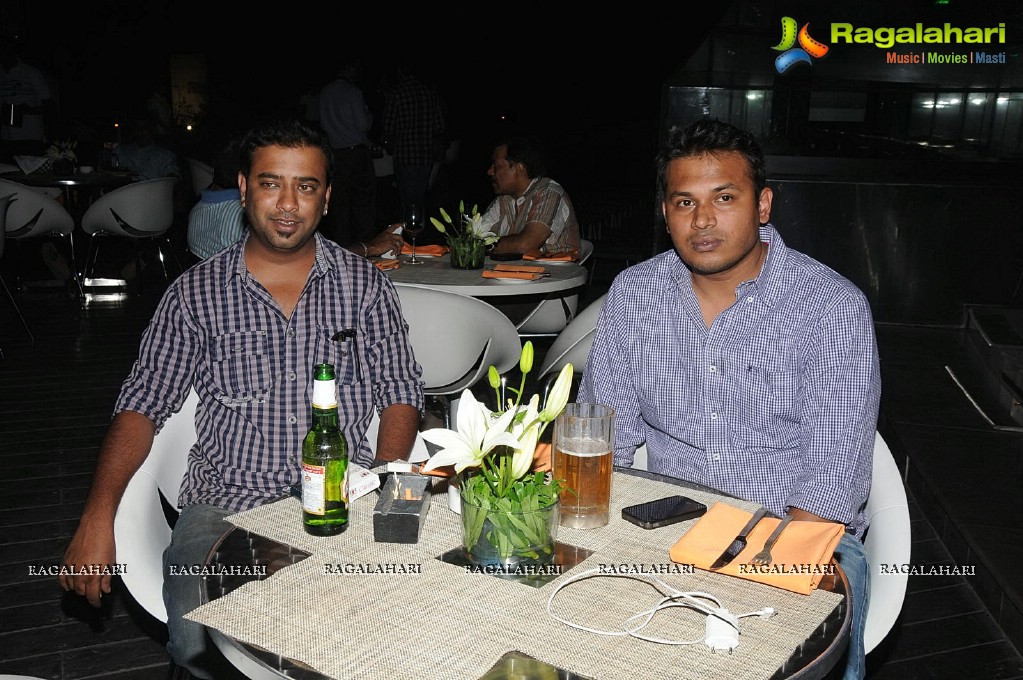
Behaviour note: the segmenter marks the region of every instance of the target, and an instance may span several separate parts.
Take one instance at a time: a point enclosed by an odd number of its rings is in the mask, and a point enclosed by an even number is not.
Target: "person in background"
[[[445,121],[440,97],[435,88],[423,82],[416,74],[414,68],[406,61],[396,66],[394,83],[385,93],[382,130],[385,145],[393,155],[395,178],[403,213],[410,204],[418,204],[421,210],[428,210],[427,195],[431,173],[435,164],[443,159],[445,147]]]
[[[16,155],[44,155],[49,137],[54,133],[58,115],[56,101],[50,84],[43,71],[23,60],[24,36],[19,30],[11,26],[3,28],[0,37],[0,139],[3,143],[5,158],[9,159]]]
[[[242,237],[245,229],[244,211],[238,186],[238,162],[237,142],[231,141],[219,150],[213,162],[213,178],[210,186],[202,191],[199,199],[191,209],[188,216],[187,241],[189,251],[201,259],[205,259],[235,243]]]
[[[174,151],[158,144],[156,135],[159,124],[153,118],[140,118],[127,124],[127,141],[117,145],[113,151],[119,169],[129,171],[139,180],[146,180],[164,177],[174,177],[181,180],[182,176],[178,156]]]
[[[330,201],[333,155],[325,135],[295,119],[259,124],[240,140],[240,193],[249,228],[241,241],[184,272],[168,287],[142,339],[139,355],[121,389],[78,527],[64,555],[63,565],[107,565],[115,563],[113,519],[124,488],[149,453],[155,433],[194,389],[201,401],[196,416],[197,442],[180,442],[189,457],[178,501],[182,509],[163,559],[169,634],[168,651],[175,663],[199,678],[231,678],[230,664],[218,654],[204,627],[182,617],[200,604],[200,576],[173,575],[172,565],[201,565],[213,544],[229,526],[226,516],[286,497],[301,481],[301,442],[311,424],[312,366],[330,362],[337,368],[340,422],[353,462],[363,465],[408,458],[424,406],[421,370],[414,357],[394,285],[371,263],[316,233]],[[111,586],[110,576],[71,574],[64,568],[58,582],[98,607]],[[376,444],[366,441],[365,433],[376,412],[381,420]],[[355,329],[354,340],[338,335],[341,329]]]
[[[546,165],[542,143],[538,139],[530,137],[514,137],[497,145],[493,151],[492,162],[487,173],[497,196],[484,213],[482,223],[500,237],[492,252],[524,254],[533,251],[541,251],[549,254],[570,251],[578,252],[580,245],[580,230],[573,205],[567,193],[560,184],[545,175]]]
[[[328,136],[336,159],[337,173],[334,183],[326,234],[341,245],[368,240],[376,233],[376,179],[369,136],[373,123],[373,115],[359,86],[363,73],[361,62],[352,58],[342,64],[335,78],[319,92],[319,124]]]
[[[649,470],[699,483],[760,504],[779,516],[790,514],[797,520],[838,522],[847,528],[834,555],[850,581],[853,620],[845,678],[865,676],[863,634],[869,590],[869,570],[861,541],[866,527],[865,505],[870,488],[880,389],[879,363],[871,309],[862,291],[838,273],[804,254],[789,248],[769,221],[773,195],[766,185],[764,155],[752,135],[720,121],[701,120],[686,128],[673,127],[656,163],[663,213],[674,249],[625,270],[615,278],[601,311],[577,400],[606,404],[615,410],[615,465],[631,466],[636,447],[647,444]]]

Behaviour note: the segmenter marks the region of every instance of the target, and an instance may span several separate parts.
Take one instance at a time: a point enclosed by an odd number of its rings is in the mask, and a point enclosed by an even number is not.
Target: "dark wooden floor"
[[[123,680],[162,677],[167,667],[162,628],[151,624],[118,587],[99,612],[60,591],[54,577],[32,574],[37,568],[56,566],[75,527],[90,481],[97,451],[118,389],[134,358],[139,337],[152,312],[158,290],[152,289],[143,298],[84,307],[58,289],[30,289],[16,297],[37,338],[31,343],[0,292],[0,347],[6,356],[0,362],[0,673],[22,674],[57,680],[97,678]],[[912,575],[900,622],[885,642],[868,659],[871,679],[1023,678],[1023,660],[995,619],[1005,612],[992,612],[984,603],[993,601],[989,586],[975,578]],[[945,494],[936,498],[926,478],[942,479],[941,470],[910,464],[914,565],[953,564],[953,556],[944,539],[958,523]],[[904,402],[914,389],[928,390],[907,367],[923,360],[917,347],[912,333],[882,333],[882,361],[886,368],[885,395],[901,402],[885,404],[893,413],[888,424],[903,427],[905,438],[915,417]],[[943,439],[960,447],[960,440],[936,436],[927,445],[941,449]],[[993,478],[1007,471],[994,466],[985,472]],[[970,452],[948,451],[947,462]],[[1018,495],[1001,499],[1007,504],[1019,504]],[[965,563],[974,558],[953,546]],[[943,475],[954,478],[958,471],[950,466]],[[897,459],[906,460],[906,450],[896,450]],[[918,492],[929,496],[926,503],[917,501]]]

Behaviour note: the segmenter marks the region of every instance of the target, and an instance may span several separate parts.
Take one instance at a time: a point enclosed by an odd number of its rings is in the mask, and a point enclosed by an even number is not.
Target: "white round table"
[[[570,262],[549,262],[516,260],[502,263],[514,265],[542,265],[550,275],[536,280],[483,278],[481,270],[463,270],[450,267],[449,255],[429,258],[417,253],[417,258],[422,260],[423,264],[407,265],[408,255],[399,256],[400,267],[384,271],[393,282],[422,285],[474,297],[509,296],[543,294],[567,290],[586,285],[588,272],[582,265]],[[485,262],[484,269],[491,269],[497,264],[488,258]]]

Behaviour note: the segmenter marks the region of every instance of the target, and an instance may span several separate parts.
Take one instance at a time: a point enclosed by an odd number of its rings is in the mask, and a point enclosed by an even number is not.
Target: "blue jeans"
[[[852,617],[846,667],[844,671],[843,680],[862,680],[866,674],[865,663],[864,634],[870,587],[870,570],[862,542],[851,534],[845,533],[834,553],[834,557],[845,573],[850,587],[852,610]]]
[[[163,595],[168,615],[169,640],[166,649],[176,664],[187,669],[194,677],[206,680],[238,676],[231,664],[220,654],[203,625],[183,618],[183,615],[201,605],[202,576],[187,574],[170,574],[170,566],[183,567],[202,566],[213,545],[231,525],[223,519],[234,512],[209,505],[190,505],[183,509],[175,525],[170,545],[163,551],[164,581]]]

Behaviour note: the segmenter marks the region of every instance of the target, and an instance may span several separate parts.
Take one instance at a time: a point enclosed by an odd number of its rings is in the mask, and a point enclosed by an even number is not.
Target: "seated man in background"
[[[501,237],[491,251],[498,254],[513,253],[522,254],[534,251],[541,251],[548,254],[570,251],[579,252],[580,240],[579,227],[571,200],[560,184],[545,176],[546,168],[542,145],[538,139],[527,137],[514,137],[497,146],[494,150],[488,174],[497,197],[483,215],[482,225]]]
[[[763,153],[752,135],[720,121],[702,120],[685,129],[673,128],[656,164],[663,214],[675,248],[623,271],[613,283],[600,314],[577,401],[607,404],[615,410],[615,465],[631,466],[636,447],[647,444],[649,470],[706,485],[762,505],[777,515],[791,514],[797,520],[838,522],[847,528],[834,556],[849,578],[854,613],[845,678],[864,677],[863,635],[870,575],[861,540],[866,529],[865,503],[870,490],[873,450],[880,393],[879,364],[872,315],[866,297],[855,285],[826,266],[788,247],[769,221],[773,194],[767,187]]]
[[[375,460],[404,459],[410,452],[424,406],[421,371],[413,355],[397,294],[389,279],[372,264],[316,233],[331,194],[333,152],[323,133],[295,120],[265,124],[250,131],[240,142],[240,193],[249,226],[244,238],[212,258],[195,265],[170,284],[142,338],[139,355],[123,385],[99,458],[81,520],[62,562],[88,573],[86,566],[115,564],[114,517],[125,487],[149,453],[156,432],[194,389],[201,403],[196,413],[197,441],[180,443],[187,455],[187,470],[177,501],[182,509],[164,556],[164,599],[168,610],[169,652],[174,662],[199,678],[230,678],[230,665],[218,654],[204,627],[182,617],[200,604],[201,576],[171,574],[172,565],[202,565],[212,545],[229,526],[226,516],[283,498],[301,481],[301,443],[311,424],[312,368],[317,363],[333,363],[337,369],[340,424],[353,461],[368,467]],[[97,606],[111,587],[110,575],[62,574],[60,584]],[[365,440],[366,430],[377,411],[381,419],[376,445]],[[341,329],[354,329],[355,340],[339,339]]]

